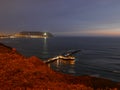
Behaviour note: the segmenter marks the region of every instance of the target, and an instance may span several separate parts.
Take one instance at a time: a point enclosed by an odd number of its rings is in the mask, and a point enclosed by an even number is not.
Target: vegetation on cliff
[[[68,75],[57,72],[56,72],[51,69],[39,59],[37,57],[33,56],[29,58],[27,58],[17,52],[15,48],[12,48],[4,45],[0,43],[0,90],[26,90],[24,89],[31,90],[104,90],[120,90],[120,85],[119,83],[110,81],[110,80],[93,77],[87,76],[78,76],[80,77]]]

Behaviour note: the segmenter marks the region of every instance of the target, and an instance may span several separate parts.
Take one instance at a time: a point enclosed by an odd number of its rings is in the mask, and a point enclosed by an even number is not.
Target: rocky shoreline
[[[44,63],[41,60],[34,56],[27,58],[19,53],[15,48],[12,48],[1,43],[0,44],[0,90],[120,90],[120,83],[118,82],[114,82],[110,80],[101,78],[94,77],[88,76],[73,76],[56,72],[54,71],[50,68]]]

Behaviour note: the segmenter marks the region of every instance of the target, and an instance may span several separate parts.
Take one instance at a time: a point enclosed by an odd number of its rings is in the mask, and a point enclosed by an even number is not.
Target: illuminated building
[[[14,37],[17,38],[44,38],[53,37],[53,35],[51,33],[47,32],[38,32],[28,31],[25,31],[21,32],[14,34]]]

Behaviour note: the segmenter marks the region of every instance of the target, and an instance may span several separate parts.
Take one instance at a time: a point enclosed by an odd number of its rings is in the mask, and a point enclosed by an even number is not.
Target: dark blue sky
[[[66,35],[79,36],[83,35],[92,36],[107,36],[105,35],[119,36],[120,34],[120,0],[0,0],[0,31],[3,32],[11,32],[28,31],[26,30],[30,31],[34,30],[35,31],[48,31],[53,33],[57,35]]]

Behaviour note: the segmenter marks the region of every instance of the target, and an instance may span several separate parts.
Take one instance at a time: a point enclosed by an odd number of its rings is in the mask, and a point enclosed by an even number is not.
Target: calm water
[[[7,45],[17,48],[17,50],[26,56],[32,56],[34,55],[45,60],[48,58],[50,58],[60,54],[63,53],[68,50],[73,50],[80,49],[83,50],[79,53],[75,55],[76,59],[75,61],[57,61],[53,63],[49,64],[50,67],[57,71],[74,75],[89,75],[99,77],[107,78],[115,81],[119,81],[120,83],[120,38],[111,38],[85,37],[54,37],[56,38],[42,39],[0,39],[0,43],[1,42]]]

